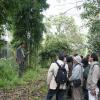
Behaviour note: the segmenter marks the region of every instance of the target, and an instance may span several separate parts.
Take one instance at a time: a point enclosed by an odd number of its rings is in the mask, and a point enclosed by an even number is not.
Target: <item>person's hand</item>
[[[26,56],[30,54],[30,51],[27,51],[26,54]]]
[[[90,93],[92,94],[90,95],[96,96],[96,92],[94,88],[93,91],[92,89]]]

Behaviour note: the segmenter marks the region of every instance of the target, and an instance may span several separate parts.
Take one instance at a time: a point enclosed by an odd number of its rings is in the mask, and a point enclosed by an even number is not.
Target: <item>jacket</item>
[[[75,80],[80,79],[82,80],[83,76],[83,69],[81,65],[82,64],[75,64],[77,65],[73,65],[72,76],[70,78],[71,81]]]
[[[49,89],[51,89],[55,90],[57,88],[57,84],[55,80],[55,76],[57,75],[58,68],[59,68],[57,64],[56,63],[52,63],[48,71],[47,80],[47,84],[49,85]],[[59,88],[60,89],[66,89],[66,82],[65,84],[61,84]],[[63,61],[59,60],[56,61],[60,64],[58,65],[62,65],[61,66],[65,63]],[[66,63],[65,68],[67,72],[68,75],[68,65]],[[68,76],[69,75],[65,76],[68,77]]]
[[[98,88],[97,87],[97,83],[99,79],[100,75],[100,66],[98,65],[99,63],[95,61],[96,62],[93,62],[91,63],[89,72],[87,82],[87,89],[90,90]]]
[[[19,64],[20,61],[21,63],[25,62],[25,58],[26,56],[24,51],[22,47],[20,46],[19,46],[16,51],[16,60]]]

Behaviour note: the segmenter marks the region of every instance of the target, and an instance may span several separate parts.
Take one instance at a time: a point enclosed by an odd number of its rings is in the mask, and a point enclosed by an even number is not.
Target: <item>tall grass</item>
[[[8,87],[15,83],[17,83],[18,78],[17,71],[16,72],[17,65],[16,67],[14,63],[13,65],[13,61],[12,63],[11,59],[0,59],[0,87],[3,87],[8,86]]]
[[[20,85],[27,84],[27,82],[34,80],[34,81],[40,78],[41,74],[40,76],[41,70],[41,68],[40,68],[36,70],[32,69],[28,69],[24,74],[22,78],[18,78],[18,69],[17,71],[18,67],[18,66],[13,59],[0,59],[0,88],[13,88]]]

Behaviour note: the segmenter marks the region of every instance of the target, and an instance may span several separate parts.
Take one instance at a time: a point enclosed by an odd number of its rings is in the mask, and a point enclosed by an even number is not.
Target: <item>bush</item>
[[[62,38],[59,34],[59,36],[53,37],[54,36],[49,36],[46,38],[45,43],[46,44],[42,45],[42,49],[40,53],[40,63],[44,68],[48,67],[48,64],[50,67],[50,63],[55,61],[57,58],[58,53],[60,52],[64,52],[66,54],[70,54],[71,50],[70,46],[67,41],[67,38],[63,37]]]
[[[17,67],[15,63],[14,65],[14,61],[13,63],[12,59],[0,59],[0,87],[4,87],[7,86],[7,87],[11,86],[16,83],[17,83],[18,79],[18,77],[16,69]]]
[[[22,78],[19,78],[18,75],[18,70],[17,72],[18,66],[13,59],[0,59],[0,88],[4,88],[8,89],[11,88],[15,88],[16,86],[25,85],[30,82],[33,81],[35,81],[41,79],[41,76],[40,78],[42,71],[45,71],[42,69],[38,66],[36,67],[39,69],[34,70],[36,69],[27,69],[25,73],[24,73]]]

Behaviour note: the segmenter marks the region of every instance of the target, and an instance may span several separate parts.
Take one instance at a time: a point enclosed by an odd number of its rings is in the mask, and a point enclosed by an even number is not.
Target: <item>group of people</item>
[[[49,87],[47,95],[46,100],[52,100],[52,99],[54,95],[56,96],[56,100],[65,100],[64,97],[66,95],[68,96],[66,97],[70,97],[74,100],[98,100],[99,86],[97,84],[100,78],[100,66],[98,60],[98,56],[94,53],[92,53],[88,55],[85,57],[79,56],[81,55],[76,54],[72,56],[65,56],[64,53],[59,53],[58,56],[57,60],[51,64],[49,69],[48,72],[47,79],[48,89]],[[61,84],[57,83],[56,78],[58,74],[60,68],[63,67],[64,67],[67,73],[66,76],[68,80],[66,82]],[[68,90],[69,88],[70,86],[70,91]],[[66,92],[67,90],[67,94]]]
[[[66,95],[68,97],[72,98],[74,100],[98,100],[98,96],[100,85],[100,67],[98,59],[98,56],[94,53],[92,53],[88,55],[85,57],[79,56],[81,55],[76,54],[72,56],[65,56],[64,53],[60,52],[56,61],[51,64],[49,69],[48,72],[47,79],[47,83],[49,88],[48,93],[46,99],[47,100],[52,100],[53,96],[56,95],[56,100],[64,100],[64,96]],[[19,65],[19,77],[22,77],[23,73],[25,70],[26,57],[27,57],[29,53],[27,52],[26,54],[25,49],[26,45],[23,41],[17,49],[16,52],[16,60]],[[63,73],[64,75],[63,77],[61,76]],[[59,80],[63,82],[61,82],[59,84]],[[81,98],[84,97],[83,99]],[[59,74],[61,73],[61,75]],[[59,77],[57,77],[58,75]],[[58,78],[60,77],[60,79]],[[67,90],[67,94],[66,92]]]

